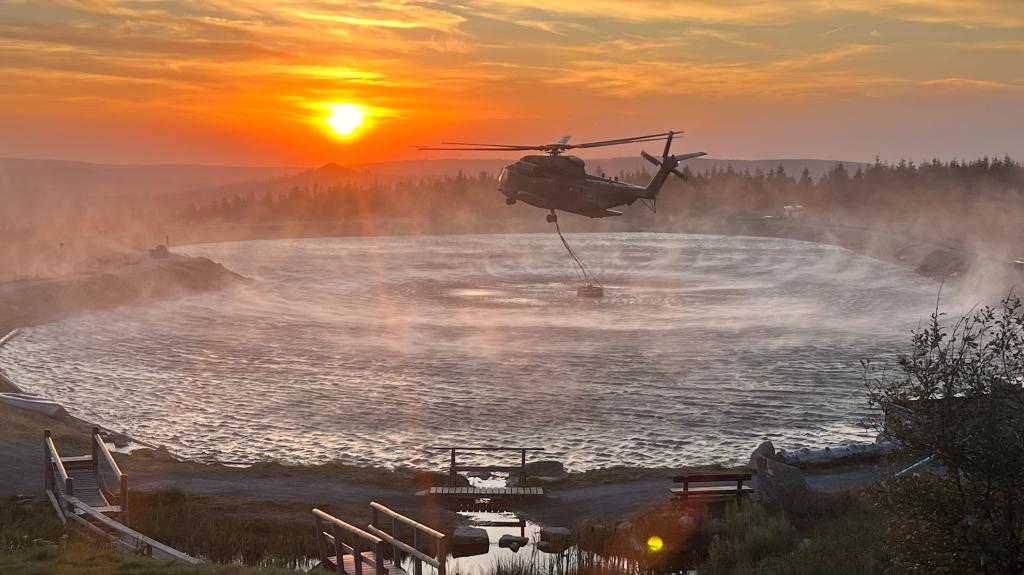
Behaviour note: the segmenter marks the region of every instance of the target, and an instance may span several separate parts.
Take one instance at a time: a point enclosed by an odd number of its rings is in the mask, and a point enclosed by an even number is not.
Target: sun
[[[324,120],[338,136],[347,136],[351,135],[363,125],[366,115],[365,111],[360,107],[354,104],[345,103],[343,104],[332,104],[328,108],[332,114]]]

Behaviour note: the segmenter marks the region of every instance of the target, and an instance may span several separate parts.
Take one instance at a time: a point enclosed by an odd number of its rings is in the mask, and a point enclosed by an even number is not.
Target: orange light
[[[340,136],[350,136],[358,129],[362,127],[367,113],[360,107],[354,104],[346,103],[342,104],[333,104],[327,107],[332,114],[324,120],[336,134]]]
[[[654,535],[647,540],[647,545],[649,552],[656,553],[662,550],[664,546],[664,542],[661,537]]]

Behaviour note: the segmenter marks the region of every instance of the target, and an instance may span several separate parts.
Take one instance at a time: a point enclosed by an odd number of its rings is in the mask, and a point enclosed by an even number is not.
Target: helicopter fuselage
[[[650,197],[647,188],[586,173],[584,160],[575,156],[551,155],[531,155],[505,167],[499,177],[499,190],[506,198],[506,202],[511,205],[518,201],[546,210],[558,210],[594,218],[617,216],[622,213],[611,209],[617,206],[633,204],[637,199]]]

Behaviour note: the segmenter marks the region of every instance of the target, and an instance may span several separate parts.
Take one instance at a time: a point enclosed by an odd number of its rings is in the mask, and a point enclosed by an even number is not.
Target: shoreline
[[[827,227],[823,224],[776,220],[747,219],[743,220],[713,220],[709,228],[707,220],[697,220],[688,226],[665,229],[637,230],[658,233],[708,234],[712,235],[780,238],[841,247],[866,257],[914,268],[915,273],[933,280],[958,279],[959,273],[949,274],[950,266],[956,272],[967,271],[970,255],[954,247],[919,238],[863,228],[845,227]],[[19,322],[0,317],[0,334],[6,328],[12,330],[0,339],[0,346],[15,337],[21,328],[61,321],[79,314],[128,305],[142,305],[187,294],[223,289],[250,280],[205,257],[172,254],[171,258],[160,260],[141,259],[136,263],[98,272],[62,278],[0,282],[0,311],[3,310],[5,292],[16,286],[28,292],[42,285],[64,284],[76,287],[98,280],[109,284],[109,278],[134,273],[140,266],[159,271],[167,263],[178,264],[185,263],[185,268],[198,267],[207,279],[184,286],[170,286],[153,293],[137,289],[122,300],[110,299],[98,305],[70,306]],[[943,251],[951,263],[940,267],[948,272],[944,275],[935,274],[936,266],[922,268],[922,262],[930,258],[921,255],[923,248]],[[234,238],[218,241],[180,244],[176,247],[246,241],[289,239],[270,233],[268,237]],[[149,449],[158,449],[169,453],[165,447],[132,438],[119,431],[102,428],[106,432],[122,441],[126,440]],[[0,391],[23,391],[0,371]],[[215,461],[217,465],[238,467],[237,462]],[[727,463],[720,462],[696,467],[728,467]],[[362,235],[322,236],[327,237],[374,237],[379,234],[368,236]],[[883,243],[876,239],[879,235],[888,237],[889,243]],[[300,239],[316,236],[298,234],[290,239]],[[309,467],[304,465],[280,464],[287,467]],[[90,422],[74,418],[86,426]],[[935,252],[927,252],[933,261]],[[179,458],[183,463],[193,460]],[[837,231],[852,235],[842,236]],[[850,438],[849,442],[861,442]],[[545,233],[530,231],[522,233]]]
[[[343,508],[350,505],[352,497],[338,497],[340,490],[363,498],[383,500],[404,509],[424,510],[427,502],[411,494],[423,487],[424,477],[443,475],[443,471],[394,470],[346,465],[334,462],[317,465],[288,465],[277,463],[259,463],[241,468],[222,462],[208,463],[179,459],[161,446],[138,450],[129,455],[116,455],[132,478],[132,488],[178,490],[190,494],[215,496],[227,493],[259,499],[299,501],[316,504],[330,504]],[[547,486],[557,499],[544,506],[523,507],[523,516],[549,524],[566,524],[595,517],[616,517],[666,500],[673,475],[682,471],[735,470],[738,466],[718,465],[679,468],[612,467],[572,473],[564,480]],[[37,465],[38,439],[43,427],[53,427],[71,437],[57,436],[58,442],[76,444],[86,437],[92,425],[66,413],[61,420],[26,417],[22,429],[7,429],[0,433],[0,448],[17,450],[22,456],[20,468],[30,480],[13,486],[33,493],[41,487],[33,480],[38,474],[32,468]],[[878,474],[882,458],[834,463],[805,471],[818,489],[833,490],[862,484]],[[139,304],[184,294],[236,285],[246,279],[207,259],[178,257],[188,260],[206,261],[200,267],[216,266],[222,271],[215,275],[232,279],[217,288],[166,290],[155,293],[137,294],[128,301],[107,306],[64,309],[65,316],[49,315],[50,321],[57,321],[77,314],[120,305]],[[775,234],[722,233],[719,229],[716,235],[755,235],[813,241],[806,238]],[[109,439],[147,444],[106,429]],[[649,230],[667,233],[716,233],[711,230]],[[3,343],[15,337],[22,325],[16,325]],[[0,392],[6,384],[18,387],[0,374]],[[77,283],[83,278],[70,278],[51,281]],[[0,404],[0,416],[15,409]],[[19,466],[14,464],[9,473],[19,473]],[[93,276],[116,274],[116,269]],[[48,280],[37,280],[19,284],[44,283]],[[837,243],[816,241],[850,249]],[[0,297],[5,287],[11,284],[0,284]],[[28,322],[25,327],[47,322]],[[855,250],[851,250],[878,259],[884,259]],[[446,515],[448,523],[456,518]]]

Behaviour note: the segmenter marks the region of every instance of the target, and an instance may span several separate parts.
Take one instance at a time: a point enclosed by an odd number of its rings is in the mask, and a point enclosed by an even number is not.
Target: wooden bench
[[[752,473],[720,473],[718,474],[686,474],[673,477],[673,482],[684,484],[681,488],[671,488],[670,490],[674,498],[684,499],[697,498],[705,499],[740,498],[754,493],[753,487],[744,483],[752,480]]]

